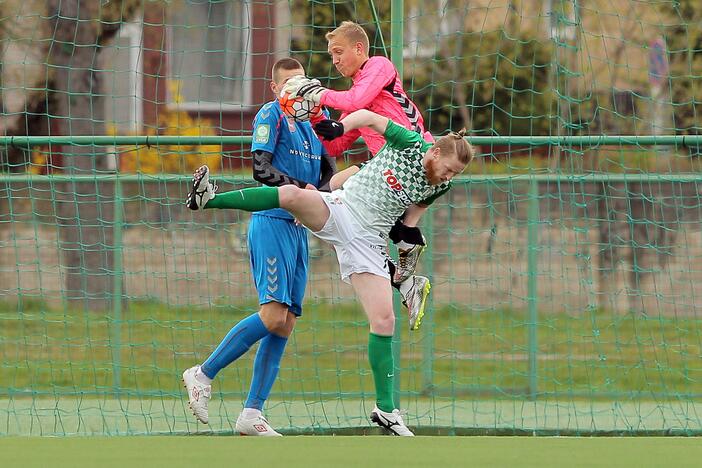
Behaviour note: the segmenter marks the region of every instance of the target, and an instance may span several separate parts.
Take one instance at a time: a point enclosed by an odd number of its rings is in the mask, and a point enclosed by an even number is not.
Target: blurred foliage
[[[550,43],[545,43],[523,37],[511,37],[501,29],[487,32],[471,32],[455,36],[462,43],[460,48],[464,53],[457,59],[443,52],[421,66],[413,66],[413,79],[416,87],[420,82],[426,84],[414,92],[413,98],[423,112],[428,128],[434,133],[441,133],[450,128],[472,127],[472,133],[476,135],[548,135],[550,127],[549,110],[553,96],[549,88],[549,75],[551,55]],[[458,110],[462,106],[466,106],[472,121],[466,123]],[[465,102],[459,102],[458,95],[465,95]],[[456,50],[455,44],[449,44],[448,50]],[[433,79],[426,79],[430,74],[434,74]],[[458,61],[454,66],[450,63],[454,60]],[[459,94],[457,87],[463,88]]]
[[[124,172],[153,174],[160,173],[185,173],[193,171],[204,164],[214,167],[221,167],[222,149],[220,145],[160,145],[155,147],[133,146],[123,146],[118,148],[120,165],[120,170]],[[207,118],[193,117],[186,111],[175,108],[166,107],[159,115],[158,135],[189,136],[216,136],[215,127]],[[168,86],[176,104],[183,102],[183,98],[180,89],[179,83],[175,81],[169,81]],[[144,135],[156,135],[157,131],[153,128],[147,128]],[[108,128],[108,134],[115,135],[115,128]]]
[[[702,111],[702,9],[698,0],[677,0],[662,5],[663,12],[672,18],[665,31],[665,36],[670,64],[670,85],[676,133],[694,135],[702,134],[702,119],[700,115]]]
[[[222,159],[222,145],[194,145],[120,146],[115,148],[121,172],[150,174],[167,173],[184,173],[191,172],[204,164],[214,167],[221,167]],[[132,135],[142,135],[198,136],[216,136],[215,125],[207,119],[193,116],[186,111],[164,106],[159,115],[158,131],[150,127]],[[47,146],[34,147],[31,153],[31,162],[28,166],[28,172],[35,174],[49,174],[58,167],[52,163],[52,154]],[[168,86],[176,104],[183,102],[178,83],[170,80]],[[123,134],[113,125],[108,124],[105,131],[109,135]]]
[[[36,146],[31,150],[30,162],[27,166],[27,172],[34,174],[48,174],[52,172],[53,167],[51,163],[51,154],[48,150],[48,146]]]

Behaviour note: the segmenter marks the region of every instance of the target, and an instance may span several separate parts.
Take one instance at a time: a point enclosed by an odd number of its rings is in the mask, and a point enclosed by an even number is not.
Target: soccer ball
[[[282,92],[278,100],[284,113],[298,122],[304,122],[309,120],[313,116],[320,112],[320,106],[315,104],[314,102],[303,98],[302,97],[290,98],[288,93]]]

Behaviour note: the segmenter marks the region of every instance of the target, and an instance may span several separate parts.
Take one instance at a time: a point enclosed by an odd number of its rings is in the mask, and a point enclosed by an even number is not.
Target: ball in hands
[[[286,115],[298,122],[304,122],[309,120],[320,112],[320,106],[315,104],[313,101],[299,97],[291,98],[289,94],[282,91],[278,99],[278,100],[283,111]]]

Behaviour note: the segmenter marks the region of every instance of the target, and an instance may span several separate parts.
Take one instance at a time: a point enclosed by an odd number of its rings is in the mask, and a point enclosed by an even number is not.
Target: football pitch
[[[494,437],[432,437],[400,438],[384,436],[296,436],[272,439],[212,436],[141,436],[137,437],[0,438],[0,465],[5,467],[125,467],[235,466],[338,467],[555,467],[661,467],[665,466],[686,467],[698,466],[702,457],[702,447],[696,438],[610,438]]]

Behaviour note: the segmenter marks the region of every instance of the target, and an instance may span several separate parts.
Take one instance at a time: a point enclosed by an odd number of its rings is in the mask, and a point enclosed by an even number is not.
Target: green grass
[[[331,466],[356,467],[456,467],[461,466],[490,467],[632,467],[697,467],[702,454],[702,447],[695,438],[587,438],[443,437],[393,438],[376,436],[356,437],[333,437],[305,436],[279,439],[212,437],[16,438],[0,438],[0,460],[4,466],[41,467],[59,468],[144,466],[173,468],[184,466],[277,466],[310,468]]]
[[[7,393],[105,393],[113,389],[113,363],[119,363],[122,390],[134,395],[180,395],[179,374],[185,368],[205,359],[234,323],[255,310],[254,306],[237,308],[223,306],[206,309],[169,307],[155,303],[133,303],[125,309],[119,327],[105,313],[52,310],[42,303],[23,302],[21,306],[0,304],[0,391]],[[701,320],[688,318],[618,315],[595,309],[576,315],[541,315],[538,325],[537,381],[539,393],[589,399],[623,397],[647,398],[662,395],[702,394]],[[436,389],[455,397],[467,392],[503,396],[525,392],[529,381],[528,319],[524,312],[511,310],[474,312],[446,305],[425,321],[426,331],[409,333],[402,319],[401,389],[409,395],[420,395],[429,379]],[[362,313],[356,304],[309,304],[289,344],[274,392],[286,399],[324,394],[344,396],[373,394],[373,384],[366,358],[367,326]],[[225,371],[226,378],[218,379],[215,391],[243,395],[248,389],[252,354]]]

